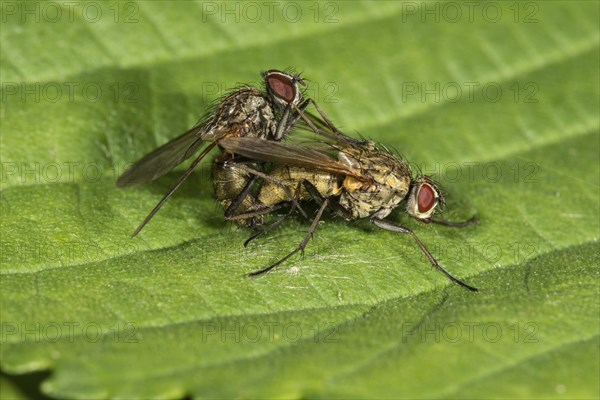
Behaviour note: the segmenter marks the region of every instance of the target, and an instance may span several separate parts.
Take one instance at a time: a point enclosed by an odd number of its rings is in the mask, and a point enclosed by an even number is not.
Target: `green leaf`
[[[41,391],[54,398],[242,397],[313,398],[335,397],[454,398],[595,398],[599,397],[599,296],[598,289],[599,183],[599,7],[597,2],[405,3],[396,2],[246,3],[149,1],[120,3],[2,3],[1,216],[1,339],[2,397],[37,397],[31,385],[41,382]],[[309,79],[309,93],[342,130],[363,135],[394,148],[445,187],[450,221],[479,216],[480,224],[461,229],[419,224],[399,212],[390,217],[414,230],[447,270],[481,290],[477,295],[455,286],[432,268],[411,239],[377,229],[366,221],[348,223],[330,217],[319,227],[303,258],[297,256],[261,279],[247,280],[243,274],[263,267],[292,250],[309,226],[297,218],[245,248],[241,244],[251,233],[226,222],[212,197],[208,160],[134,240],[130,233],[178,177],[185,165],[154,184],[118,191],[113,184],[126,165],[191,126],[217,97],[239,82],[259,82],[258,71],[295,66]],[[30,380],[14,374],[37,373]]]

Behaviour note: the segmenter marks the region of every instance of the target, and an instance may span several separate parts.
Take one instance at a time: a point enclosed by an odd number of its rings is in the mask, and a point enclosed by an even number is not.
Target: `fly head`
[[[445,206],[445,202],[442,194],[439,188],[430,177],[424,175],[418,177],[412,182],[407,203],[407,213],[417,219],[427,222],[438,206],[441,212]]]
[[[278,109],[284,109],[289,106],[299,106],[303,99],[303,94],[300,85],[305,86],[307,85],[300,76],[277,70],[267,70],[263,75],[267,92],[270,98]]]

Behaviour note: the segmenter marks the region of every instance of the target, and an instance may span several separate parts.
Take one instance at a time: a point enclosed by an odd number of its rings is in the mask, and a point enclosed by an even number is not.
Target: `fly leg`
[[[295,209],[295,204],[298,204],[292,202],[289,211],[283,216],[273,223],[266,227],[263,227],[246,240],[243,245],[246,247],[253,240],[261,236],[266,234],[281,224],[290,217]],[[294,195],[297,202],[300,198],[303,180],[298,183]]]
[[[247,182],[244,188],[234,199],[225,211],[224,214],[225,219],[229,219],[239,208],[248,194],[249,194],[253,187],[256,183],[260,177],[253,175]]]
[[[309,181],[305,179],[301,179],[298,183],[295,192],[296,200],[300,200],[302,185],[311,197],[319,206],[322,205],[325,199],[318,191],[316,187]],[[291,208],[285,215],[275,222],[267,227],[261,228],[261,230],[257,232],[244,242],[244,247],[246,247],[249,242],[269,232],[278,226],[291,216],[295,207],[295,203],[291,203]],[[338,204],[330,202],[328,207],[334,212],[340,214],[345,217],[351,214],[344,208]]]
[[[288,197],[304,218],[309,219],[308,215],[305,212],[296,200],[294,196],[290,191],[281,181],[266,174],[243,164],[236,164],[236,167],[247,172],[256,176],[272,182],[282,188]]]
[[[323,120],[330,129],[337,134],[341,134],[341,133],[333,124],[328,118],[315,101],[311,99],[307,99],[308,102],[311,102],[317,111],[323,119]]]
[[[303,186],[311,197],[320,207],[304,239],[295,250],[274,264],[266,268],[250,273],[249,276],[253,277],[261,275],[276,267],[284,262],[299,251],[303,253],[305,248],[317,227],[325,209],[329,208],[334,212],[348,219],[351,217],[351,213],[339,204],[330,202],[330,199],[322,196],[314,185],[309,181],[305,179],[301,179],[297,185],[296,192],[299,197],[301,186]],[[267,232],[287,219],[291,213],[289,213],[265,229]],[[255,235],[247,240],[246,243],[263,234],[262,232],[257,235]]]
[[[307,99],[301,106],[296,108],[296,111],[299,115],[309,126],[314,132],[322,135],[336,141],[340,141],[349,142],[355,144],[365,144],[367,141],[360,141],[350,137],[338,130],[328,118],[325,113],[321,110],[317,103],[312,99]],[[311,115],[313,114],[303,112],[308,104],[307,103],[313,104],[315,108],[323,120],[327,128],[331,129],[331,132],[326,131],[317,127],[306,115],[307,114]]]
[[[326,199],[321,195],[316,187],[308,180],[303,179],[299,182],[301,182],[311,197],[317,204],[322,205]],[[345,219],[348,220],[352,219],[352,214],[345,208],[338,203],[329,202],[328,206],[330,210]]]
[[[290,102],[286,107],[282,116],[279,121],[277,127],[273,140],[280,141],[283,137],[297,122],[300,118],[302,114],[301,114],[308,105],[310,100],[306,99],[299,107],[292,105]],[[297,115],[290,114],[292,109],[299,114]]]
[[[256,217],[263,215],[269,214],[280,209],[292,204],[291,202],[280,203],[272,206],[269,206],[242,213],[232,215],[225,219],[229,220],[235,220],[246,219]]]
[[[247,206],[245,210],[241,210],[244,201],[251,193],[253,188],[261,177],[252,173],[242,189],[233,199],[224,212],[224,216],[226,220],[249,220],[272,212],[284,207],[284,203],[267,207],[265,206],[261,208],[257,207],[249,208]],[[247,168],[241,168],[243,162],[251,162],[249,161],[231,161],[230,159],[219,164],[221,169],[228,170],[235,168],[241,169],[247,172]],[[277,182],[273,177],[269,180]]]
[[[191,164],[188,168],[180,177],[169,191],[157,204],[153,209],[145,218],[135,230],[132,235],[134,238],[142,229],[153,217],[164,204],[182,184],[193,172],[200,162],[210,151],[214,146],[215,148],[216,143],[211,143],[208,147],[201,152],[198,156]]]
[[[257,271],[252,272],[247,275],[250,277],[254,277],[259,276],[265,273],[278,266],[295,254],[299,252],[303,253],[304,249],[310,240],[318,225],[322,217],[324,211],[327,207],[330,200],[326,198],[321,206],[318,211],[305,237],[295,249],[287,255],[275,263],[268,267]]]
[[[389,221],[378,218],[372,218],[371,222],[377,226],[388,231],[407,234],[413,237],[420,249],[430,262],[432,266],[444,274],[447,278],[461,286],[471,291],[477,292],[478,289],[469,285],[454,277],[438,264],[434,258],[414,232],[409,229]]]
[[[474,216],[468,220],[464,221],[457,222],[440,219],[434,217],[430,218],[427,222],[429,222],[449,227],[461,228],[464,227],[474,224],[478,223],[479,219],[478,217]]]

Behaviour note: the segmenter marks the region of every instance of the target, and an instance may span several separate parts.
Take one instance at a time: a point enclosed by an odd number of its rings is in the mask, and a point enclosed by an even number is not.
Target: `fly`
[[[295,249],[274,264],[248,275],[255,276],[261,275],[278,266],[298,252],[302,253],[316,229],[325,211],[329,210],[347,220],[368,219],[375,225],[382,229],[411,236],[430,263],[450,280],[471,291],[479,291],[453,276],[440,265],[413,231],[385,218],[402,203],[406,203],[406,213],[421,222],[436,223],[452,227],[463,227],[477,222],[477,217],[463,222],[445,221],[434,216],[436,209],[443,210],[445,205],[444,198],[437,184],[429,176],[419,175],[414,177],[407,162],[370,141],[360,142],[345,139],[345,135],[339,134],[329,150],[283,143],[269,143],[251,138],[225,138],[219,144],[228,152],[258,161],[272,163],[272,167],[268,172],[260,174],[263,182],[254,198],[257,207],[250,212],[239,213],[231,218],[243,219],[268,214],[279,208],[290,206],[289,212],[270,225],[257,230],[244,244],[268,232],[291,216],[299,201],[315,201],[319,207],[305,237]],[[293,198],[289,198],[289,192],[294,192]]]

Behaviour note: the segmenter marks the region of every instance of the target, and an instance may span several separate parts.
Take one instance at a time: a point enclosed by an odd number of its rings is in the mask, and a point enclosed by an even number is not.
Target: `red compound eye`
[[[290,103],[295,100],[296,94],[296,90],[295,83],[287,76],[283,74],[279,73],[270,73],[266,78],[267,84],[274,95],[288,103]]]
[[[431,210],[435,206],[436,200],[435,191],[429,184],[424,184],[420,187],[417,198],[418,209],[420,213],[425,213]]]

